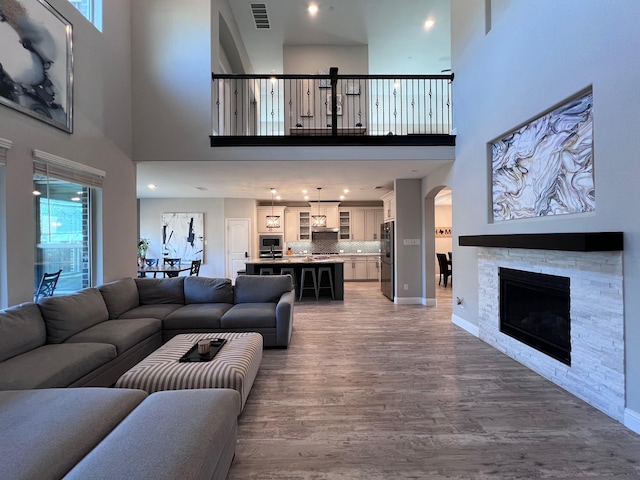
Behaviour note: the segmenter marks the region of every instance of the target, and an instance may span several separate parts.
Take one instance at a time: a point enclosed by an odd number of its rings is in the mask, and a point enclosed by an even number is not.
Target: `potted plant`
[[[143,238],[139,240],[138,247],[138,257],[140,260],[141,266],[144,266],[146,257],[147,251],[150,245],[150,240],[145,238]]]

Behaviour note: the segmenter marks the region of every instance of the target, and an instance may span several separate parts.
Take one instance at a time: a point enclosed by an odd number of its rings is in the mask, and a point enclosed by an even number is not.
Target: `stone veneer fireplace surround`
[[[478,330],[480,338],[504,353],[617,420],[623,423],[625,402],[623,278],[622,261],[622,234],[604,234],[615,236],[613,244],[598,251],[588,248],[573,249],[580,251],[547,250],[538,242],[531,245],[517,241],[516,248],[499,247],[510,243],[495,241],[497,236],[460,237],[460,246],[478,246],[478,261],[479,309]],[[499,321],[499,267],[566,277],[570,278],[571,292],[571,366],[566,365],[500,332]],[[519,235],[501,237],[525,237]]]

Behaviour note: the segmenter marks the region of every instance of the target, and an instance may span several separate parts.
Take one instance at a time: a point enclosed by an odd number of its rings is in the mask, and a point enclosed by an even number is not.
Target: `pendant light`
[[[274,214],[274,194],[276,193],[276,189],[272,187],[270,190],[271,192],[271,215],[266,215],[266,227],[270,229],[275,228],[280,228],[280,216]]]
[[[320,212],[320,192],[322,188],[317,186],[318,194],[317,210],[316,215],[311,215],[312,221],[312,227],[326,227],[326,215],[321,215]]]

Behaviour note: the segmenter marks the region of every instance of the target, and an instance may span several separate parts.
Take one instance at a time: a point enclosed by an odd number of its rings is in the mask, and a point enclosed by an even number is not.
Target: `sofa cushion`
[[[66,343],[64,344],[48,344],[4,361],[0,363],[0,390],[66,387],[110,361],[116,357],[116,347],[110,344],[96,343]]]
[[[162,321],[154,318],[139,318],[135,319],[128,319],[108,320],[92,327],[69,338],[65,343],[106,343],[116,346],[117,354],[120,355],[141,342],[154,335],[161,333],[162,329]]]
[[[88,288],[74,293],[58,296],[47,297],[40,299],[39,304],[47,329],[47,343],[61,343],[71,336],[108,319],[109,314],[103,298],[97,288]]]
[[[155,318],[162,320],[173,312],[183,307],[183,304],[158,304],[154,305],[142,305],[126,312],[121,315],[119,319]]]
[[[194,276],[190,276],[184,278],[184,295],[186,304],[207,303],[223,303],[232,304],[234,299],[233,287],[230,279],[222,278],[210,278]]]
[[[140,305],[169,304],[180,304],[184,305],[184,281],[185,277],[175,277],[173,278],[136,278],[134,280],[138,288],[139,299]]]
[[[235,305],[223,315],[220,322],[222,328],[228,329],[267,328],[276,328],[276,303],[246,303]]]
[[[289,291],[293,288],[291,276],[287,275],[268,275],[264,276],[252,275],[241,275],[236,278],[235,289],[235,303],[245,303],[278,302],[282,294]]]
[[[25,303],[0,311],[0,362],[20,354],[31,350],[45,344],[46,340],[46,329],[44,320],[41,315],[39,307],[33,303]]]
[[[137,286],[133,278],[126,278],[101,285],[98,289],[103,297],[108,311],[110,319],[117,319],[125,312],[139,306],[139,298]]]
[[[96,446],[138,405],[147,397],[146,393],[139,390],[120,390],[94,387],[88,388],[25,390],[0,392],[0,423],[2,430],[0,437],[0,450],[2,457],[2,477],[14,480],[26,480],[52,478],[61,478]]]
[[[215,303],[211,304],[195,303],[186,305],[170,314],[163,320],[163,330],[170,330],[199,329],[220,329],[220,320],[224,313],[228,311],[233,305],[229,303]]]
[[[239,410],[239,393],[230,389],[198,389],[156,392],[152,394],[126,418],[117,428],[71,471],[64,479],[97,479],[153,479],[158,480],[181,479],[225,479],[235,452],[237,421]]]

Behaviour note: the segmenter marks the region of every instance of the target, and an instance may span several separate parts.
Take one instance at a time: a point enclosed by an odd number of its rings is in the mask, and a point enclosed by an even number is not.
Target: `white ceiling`
[[[311,158],[302,149],[289,149],[284,154],[278,149],[234,149],[215,156],[226,161],[140,162],[137,166],[137,198],[253,198],[264,201],[271,200],[269,187],[276,188],[284,201],[292,202],[303,201],[302,189],[309,189],[312,200],[317,200],[317,187],[322,187],[321,196],[322,201],[337,200],[345,187],[350,190],[344,201],[375,201],[391,189],[395,178],[422,178],[451,160],[451,155],[434,152],[433,148],[400,147],[391,155],[384,149],[353,148],[344,156],[342,148],[328,149],[330,153]],[[249,5],[251,0],[229,0],[255,73],[281,73],[283,45],[369,45],[369,68],[371,74],[414,74],[437,73],[450,68],[449,0],[315,0],[319,7],[319,14],[311,20],[306,10],[308,3],[300,0],[265,0],[272,29],[264,31],[255,28]],[[426,31],[422,25],[427,18],[433,18],[436,23],[432,29]],[[158,186],[153,190],[147,188],[150,183]]]

